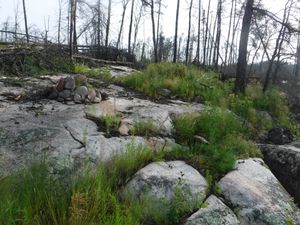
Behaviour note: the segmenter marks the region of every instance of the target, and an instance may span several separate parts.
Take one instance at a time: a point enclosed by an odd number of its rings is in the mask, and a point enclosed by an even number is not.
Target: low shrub
[[[119,114],[116,114],[112,115],[105,115],[100,118],[100,124],[101,122],[103,126],[106,131],[107,136],[108,135],[112,135],[118,133],[118,130],[120,126],[121,122],[121,115]]]

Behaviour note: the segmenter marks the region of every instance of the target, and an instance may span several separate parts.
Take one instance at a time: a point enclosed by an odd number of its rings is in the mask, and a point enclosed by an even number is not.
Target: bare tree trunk
[[[154,9],[154,0],[151,0],[151,4],[150,6],[151,10],[151,14],[152,28],[152,37],[154,52],[154,62],[157,63],[158,61],[157,47],[156,38],[155,20]]]
[[[246,84],[246,76],[247,60],[246,62],[247,55],[247,51],[248,39],[250,28],[251,20],[253,12],[253,8],[254,0],[247,0],[245,11],[242,24],[242,28],[240,38],[239,49],[238,64],[237,62],[236,78],[235,82],[234,91],[236,93],[240,92],[243,93],[245,92]]]
[[[27,18],[26,9],[25,0],[21,1],[23,2],[23,9],[24,19],[25,25],[26,39],[27,43],[29,43],[29,36],[28,29]]]
[[[61,28],[62,9],[62,4],[61,0],[58,0],[59,8],[58,24],[58,34],[57,41],[59,45],[60,43]]]
[[[206,27],[204,40],[203,53],[203,65],[207,64],[206,63],[207,46],[208,37],[209,23],[210,9],[211,1],[208,1],[208,5],[207,14],[206,19],[207,17],[206,23]]]
[[[279,61],[281,49],[284,39],[285,33],[287,28],[285,25],[289,18],[290,12],[291,9],[293,4],[293,0],[292,0],[289,6],[288,7],[288,3],[291,1],[288,0],[285,7],[284,14],[280,31],[279,32],[278,37],[277,37],[275,46],[271,59],[269,62],[268,69],[267,69],[265,81],[263,87],[263,91],[264,93],[267,89],[269,85],[271,73],[272,73],[273,65],[274,61],[277,56],[279,57],[278,60]]]
[[[214,54],[214,60],[213,58],[214,66],[215,70],[218,70],[218,66],[220,50],[220,45],[221,31],[222,9],[222,0],[219,0],[218,4],[217,17],[217,27],[216,40]]]
[[[97,34],[97,45],[100,46],[101,44],[101,0],[98,0],[97,5],[97,28],[96,26]]]
[[[189,52],[190,44],[190,39],[191,25],[192,9],[193,4],[193,0],[190,1],[189,12],[189,18],[188,33],[187,42],[186,49],[186,53],[185,64],[188,65]]]
[[[128,42],[128,53],[131,53],[131,36],[132,30],[133,20],[134,8],[134,4],[135,0],[132,0],[131,10],[130,23],[129,27]]]
[[[73,39],[73,35],[74,29],[73,31],[74,24],[75,8],[75,1],[77,0],[70,0],[70,25],[69,38],[69,42],[70,56],[72,59],[74,52],[73,52],[74,50],[73,45],[74,47]]]
[[[217,21],[217,17],[215,17],[213,28],[213,33],[211,33],[211,29],[213,18],[213,14],[211,17],[211,22],[210,26],[209,31],[208,46],[206,47],[210,50],[209,51],[207,50],[208,65],[211,66],[212,64],[212,55],[213,51],[215,48],[215,42],[214,38],[215,38],[216,25]]]
[[[201,0],[199,0],[198,16],[198,25],[197,40],[197,45],[196,56],[196,60],[199,65],[200,61],[200,41],[201,25]]]
[[[296,60],[295,75],[297,77],[299,77],[300,73],[300,33],[298,33],[297,42],[297,47]],[[298,28],[300,31],[300,20],[298,23]]]
[[[106,47],[108,47],[109,39],[110,26],[111,14],[111,8],[112,0],[109,0],[108,3],[108,13],[107,18],[106,31],[105,46]]]
[[[240,16],[237,21],[236,17],[238,16],[236,16],[237,12],[237,1],[235,0],[234,5],[234,10],[233,23],[232,27],[233,26],[231,42],[230,47],[229,55],[228,64],[232,64],[233,62],[233,58],[234,42],[238,26],[240,20]]]
[[[160,42],[159,41],[160,35],[160,25],[161,9],[161,4],[162,0],[158,0],[158,8],[157,23],[157,28],[156,35],[157,35],[156,39],[156,43]]]
[[[77,50],[77,21],[76,23],[77,19],[77,0],[74,0],[74,8],[73,23],[73,52],[74,54]]]
[[[225,56],[224,67],[226,67],[227,63],[228,55],[229,41],[231,33],[232,21],[232,17],[233,13],[234,5],[236,1],[237,0],[232,0],[231,8],[230,13],[229,26],[228,31],[226,44],[225,51]],[[234,24],[233,25],[234,27]]]
[[[18,19],[19,9],[19,2],[17,2],[17,5],[15,9],[14,25],[14,34],[15,32],[14,37],[14,41],[17,42],[17,36],[19,25]]]
[[[177,46],[178,30],[178,26],[179,12],[180,4],[180,0],[177,0],[177,5],[176,16],[175,29],[174,44],[173,60],[173,63],[176,63],[177,59]]]
[[[118,50],[119,46],[121,37],[123,28],[124,20],[127,7],[127,6],[129,2],[129,0],[124,0],[122,1],[123,7],[123,11],[122,16],[121,23],[118,36],[116,47]]]
[[[140,21],[142,16],[143,6],[141,6],[140,9],[139,13],[135,20],[134,33],[134,40],[132,50],[133,54],[135,51],[137,38],[139,27]]]

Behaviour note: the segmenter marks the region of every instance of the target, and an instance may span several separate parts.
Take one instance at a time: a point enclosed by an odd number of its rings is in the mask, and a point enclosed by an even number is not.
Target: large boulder
[[[219,199],[216,196],[212,195],[205,201],[203,208],[201,208],[195,213],[188,218],[185,224],[186,225],[239,225],[240,223],[233,211],[228,207]]]
[[[182,161],[171,161],[169,162],[154,162],[148,165],[140,170],[136,173],[131,181],[126,185],[125,192],[130,193],[133,197],[138,198],[142,198],[146,196],[150,196],[151,198],[160,199],[166,202],[170,202],[176,193],[176,192],[181,191],[186,195],[186,199],[192,201],[202,201],[204,200],[207,187],[207,183],[201,174],[196,170]]]
[[[298,204],[300,203],[300,143],[298,142],[291,143],[293,144],[280,146],[278,145],[261,145],[259,146],[264,156],[264,160],[271,170],[290,194],[293,196]]]
[[[278,225],[285,225],[288,221],[291,224],[296,224],[300,223],[299,211],[294,204],[290,196],[281,185],[274,175],[272,173],[264,164],[263,160],[259,159],[248,159],[246,160],[239,160],[234,171],[231,172],[221,179],[220,184],[225,200],[230,204],[235,207],[235,210],[242,224],[249,225],[263,225],[267,224]]]

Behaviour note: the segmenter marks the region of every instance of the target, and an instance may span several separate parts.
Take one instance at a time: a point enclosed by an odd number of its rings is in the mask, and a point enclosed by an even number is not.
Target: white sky
[[[50,29],[53,32],[49,35],[54,35],[56,31],[58,8],[58,0],[26,0],[28,20],[29,25],[35,25],[42,30],[44,29],[44,21],[50,19]],[[162,17],[162,25],[165,36],[172,36],[174,32],[176,6],[177,0],[162,0],[162,2],[166,7],[162,9],[164,14]],[[19,20],[21,27],[23,27],[22,0],[0,0],[0,24],[4,22],[9,16],[12,23],[14,20],[15,11],[19,1]],[[115,36],[119,27],[119,22],[121,18],[121,0],[113,0],[112,15],[112,23],[111,32],[112,36]],[[187,33],[187,18],[188,0],[181,0],[181,7],[179,29],[179,33]],[[262,0],[265,7],[275,13],[284,7],[286,0]],[[148,38],[151,34],[151,27],[150,22],[148,19],[147,22],[141,25],[139,36],[141,38]],[[230,0],[226,0],[224,4],[230,6]],[[205,8],[205,6],[209,0],[202,0]],[[130,4],[127,10],[127,16],[129,15],[130,9]],[[102,0],[103,4],[107,5],[107,0]],[[198,1],[194,0],[195,7],[197,7]],[[212,5],[212,10],[215,10],[215,4]],[[128,24],[124,24],[125,28],[128,27]],[[213,3],[218,1],[214,0]]]

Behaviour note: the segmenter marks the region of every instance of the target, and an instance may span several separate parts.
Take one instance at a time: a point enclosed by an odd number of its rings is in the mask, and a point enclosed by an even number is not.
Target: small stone
[[[129,134],[130,128],[129,130],[129,125],[128,121],[124,120],[123,121],[122,119],[121,124],[118,130],[120,134],[120,135],[124,136],[128,136]]]
[[[74,102],[78,104],[80,104],[84,102],[84,100],[80,95],[76,94],[74,96]]]
[[[57,101],[62,102],[64,101],[64,99],[60,97],[59,98],[58,96]]]
[[[65,80],[62,78],[60,78],[56,86],[56,90],[59,92],[63,91],[64,89],[65,84]]]
[[[57,99],[58,95],[58,91],[57,91],[56,87],[52,87],[50,90],[48,97],[50,99]]]
[[[76,76],[75,74],[75,78],[74,76],[76,86],[82,86],[87,84],[87,78],[86,76],[81,74],[77,74]]]
[[[69,90],[64,90],[61,92],[59,92],[58,97],[63,98],[65,100],[71,100],[71,91]]]
[[[75,89],[75,93],[73,94],[77,95],[75,94],[80,95],[84,100],[88,95],[88,90],[86,86],[81,86]]]
[[[93,103],[100,103],[101,102],[101,98],[97,97],[95,97],[93,101]]]
[[[165,89],[160,89],[158,90],[158,94],[164,97],[169,97],[171,95],[171,91],[169,89],[163,88]]]
[[[101,95],[102,100],[104,101],[108,99],[109,98],[107,93],[103,92],[100,92],[99,95]]]
[[[68,90],[72,90],[71,91],[75,89],[75,87],[76,87],[74,78],[69,76],[70,77],[65,78],[65,82],[64,89]]]
[[[87,95],[88,100],[91,100],[89,101],[94,102],[94,98],[95,99],[97,95],[96,96],[96,92],[94,88],[92,88],[88,90],[88,97]]]

